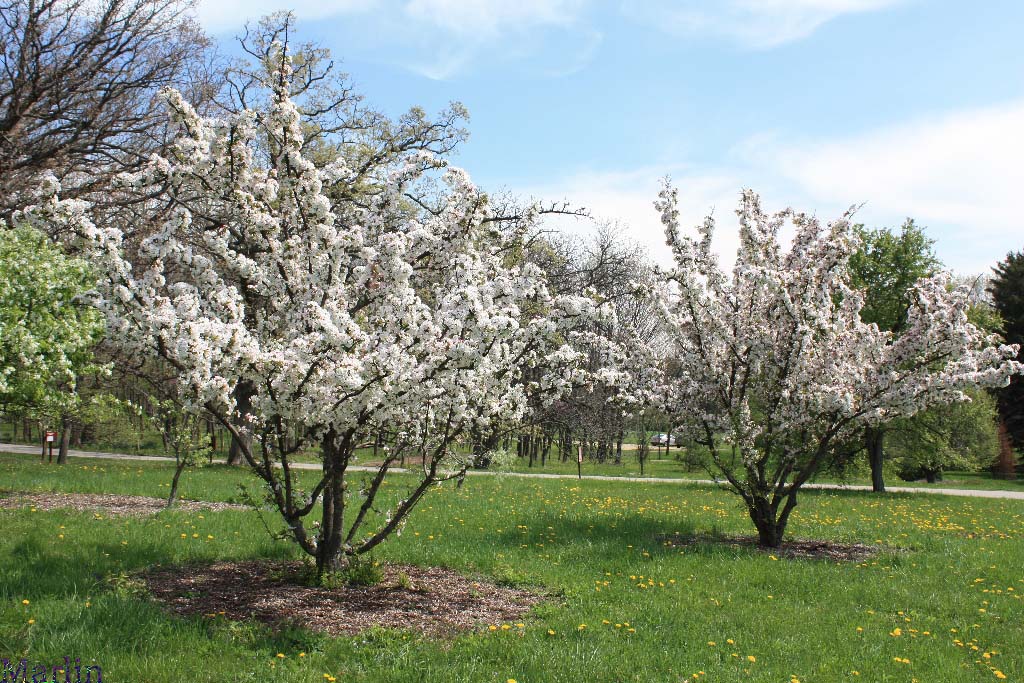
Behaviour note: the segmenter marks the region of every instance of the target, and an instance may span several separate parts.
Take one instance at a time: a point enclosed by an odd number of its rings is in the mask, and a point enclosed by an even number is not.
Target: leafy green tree
[[[862,321],[875,323],[878,327],[898,334],[905,326],[908,312],[912,304],[911,288],[919,279],[936,274],[943,267],[934,252],[934,242],[912,219],[908,219],[897,233],[888,229],[867,229],[862,224],[855,227],[863,246],[850,260],[852,285],[867,294],[861,313]]]
[[[995,399],[986,391],[970,391],[971,402],[933,407],[909,419],[898,420],[891,425],[891,448],[902,478],[909,480],[924,478],[930,483],[940,479],[944,471],[954,469],[959,470],[976,471],[991,465],[998,455],[999,448]]]
[[[940,270],[941,264],[933,250],[934,242],[911,218],[902,225],[899,233],[886,229],[868,229],[861,225],[856,226],[856,232],[862,243],[862,248],[850,258],[851,286],[865,293],[865,301],[860,315],[864,322],[876,324],[880,329],[898,336],[906,324],[908,312],[912,304],[912,287],[919,280],[933,275]],[[883,462],[885,429],[873,426],[864,428],[864,446],[867,452],[871,469],[873,491],[884,492]]]
[[[1006,258],[995,266],[989,289],[994,307],[1002,317],[1004,337],[1008,343],[1020,345],[1021,349],[1018,355],[1018,360],[1024,360],[1024,252],[1010,252]],[[1024,377],[1018,375],[1011,378],[1010,384],[998,392],[998,405],[1000,414],[1013,445],[1019,449],[1024,448]]]
[[[62,430],[59,462],[65,463],[72,421],[83,404],[77,389],[79,378],[98,369],[92,351],[102,336],[104,327],[99,313],[80,301],[80,296],[94,286],[94,280],[85,261],[67,256],[42,233],[23,223],[11,229],[0,227],[0,410],[36,416],[43,421],[58,421]]]

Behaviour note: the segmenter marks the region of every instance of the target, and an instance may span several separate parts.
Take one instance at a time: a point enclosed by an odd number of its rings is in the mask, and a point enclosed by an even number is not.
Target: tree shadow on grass
[[[912,549],[885,545],[859,543],[827,538],[808,538],[788,535],[780,548],[764,548],[759,546],[752,526],[736,531],[731,524],[728,530],[720,529],[717,525],[699,526],[692,520],[669,520],[640,517],[623,517],[611,522],[567,519],[544,513],[534,517],[531,529],[507,529],[498,535],[499,542],[515,547],[538,549],[558,547],[563,558],[575,556],[586,562],[596,554],[606,556],[640,553],[646,558],[682,553],[700,555],[717,561],[745,558],[766,558],[836,562],[860,562],[883,555],[893,555],[895,560]],[[836,492],[844,496],[848,492]]]
[[[25,610],[40,615],[31,628],[23,621],[2,640],[6,652],[24,652],[34,657],[60,658],[68,652],[53,650],[70,644],[87,652],[120,653],[126,648],[159,656],[161,643],[214,639],[234,648],[273,652],[302,646],[312,650],[324,637],[304,630],[298,623],[274,631],[254,622],[232,622],[226,619],[182,618],[169,613],[153,600],[139,576],[146,569],[194,564],[208,564],[226,557],[222,549],[188,555],[170,550],[166,541],[135,541],[125,546],[108,538],[92,542],[54,544],[34,534],[6,542],[3,567],[0,571],[0,593],[28,600]],[[282,543],[269,544],[269,539],[228,555],[232,559],[294,560],[294,546]],[[50,634],[40,639],[40,629]],[[55,610],[61,614],[57,620],[52,615]]]
[[[693,534],[696,530],[691,520],[676,520],[669,522],[653,518],[637,517],[616,518],[613,522],[597,517],[592,523],[578,518],[563,518],[542,512],[532,517],[533,524],[528,528],[508,528],[494,535],[497,544],[513,548],[525,547],[540,550],[547,548],[557,548],[563,556],[567,553],[590,559],[596,554],[616,554],[634,550],[640,552],[659,552],[661,547],[655,538],[660,534],[670,533]]]

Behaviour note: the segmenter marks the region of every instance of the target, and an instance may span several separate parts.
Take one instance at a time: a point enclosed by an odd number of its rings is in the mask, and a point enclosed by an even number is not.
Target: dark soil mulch
[[[112,516],[142,516],[154,514],[166,508],[166,499],[129,495],[64,493],[56,492],[0,492],[0,509],[5,508],[10,509],[28,507],[46,511],[58,509],[72,509],[78,511],[103,511]],[[231,509],[248,509],[246,506],[226,503],[199,501],[179,501],[171,508],[175,510],[196,511],[204,510],[217,511]]]
[[[883,550],[878,546],[859,544],[850,544],[818,540],[807,540],[797,539],[784,542],[780,548],[765,548],[758,545],[758,538],[751,536],[727,536],[700,534],[686,535],[676,533],[657,537],[657,542],[669,547],[685,547],[706,544],[718,544],[738,548],[742,547],[755,549],[779,557],[802,559],[825,560],[839,562],[859,562],[877,555]]]
[[[150,592],[176,614],[190,616],[223,617],[233,620],[255,619],[276,629],[289,624],[334,635],[350,635],[375,627],[406,629],[430,635],[449,635],[457,632],[519,619],[543,598],[539,595],[528,591],[470,579],[450,569],[394,565],[383,565],[383,582],[373,586],[316,587],[302,584],[300,579],[305,567],[301,562],[248,562],[222,562],[206,566],[176,567],[148,572],[142,576]]]

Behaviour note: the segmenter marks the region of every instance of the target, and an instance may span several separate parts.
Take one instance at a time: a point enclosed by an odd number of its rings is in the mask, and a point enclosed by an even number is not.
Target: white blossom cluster
[[[654,292],[672,344],[671,371],[666,371],[653,394],[707,445],[733,484],[765,490],[783,484],[791,473],[797,479],[810,475],[833,444],[852,435],[856,428],[915,413],[930,405],[967,400],[965,388],[1002,386],[1022,367],[1013,360],[1016,350],[967,322],[968,290],[950,287],[945,275],[917,283],[906,330],[897,338],[860,319],[863,296],[849,287],[848,259],[858,248],[848,213],[825,227],[814,217],[789,210],[766,215],[756,194],[745,190],[739,209],[740,244],[731,276],[720,266],[711,246],[714,222],[709,216],[693,238],[680,233],[676,189],[666,183],[657,205],[676,264]],[[797,231],[789,251],[780,246],[779,232],[789,220]]]
[[[77,233],[102,279],[94,304],[106,315],[109,333],[135,353],[161,355],[177,369],[185,403],[230,417],[236,388],[243,381],[254,388],[250,418],[255,433],[279,420],[317,440],[330,433],[356,441],[381,428],[416,435],[452,434],[523,415],[530,386],[518,381],[524,368],[540,369],[532,384],[551,400],[581,379],[583,355],[573,347],[571,329],[583,318],[609,314],[587,296],[553,296],[539,267],[509,263],[507,246],[492,226],[487,198],[462,171],[425,152],[410,153],[399,166],[382,168],[371,187],[349,187],[356,173],[340,158],[320,165],[306,152],[299,108],[283,93],[266,109],[218,119],[200,117],[174,89],[163,93],[180,134],[167,155],[154,158],[143,172],[121,178],[127,188],[165,200],[157,227],[132,257],[120,229],[93,224],[87,203],[59,199],[56,180],[48,179],[44,200],[27,211],[36,221],[58,224]],[[442,172],[443,194],[432,210],[416,209],[408,196],[417,183]]]

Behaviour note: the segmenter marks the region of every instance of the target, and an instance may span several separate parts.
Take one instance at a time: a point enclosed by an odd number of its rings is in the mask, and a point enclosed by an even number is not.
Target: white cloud
[[[409,0],[403,10],[410,18],[438,26],[455,34],[470,36],[475,40],[486,40],[494,37],[509,29],[520,30],[533,26],[542,25],[563,26],[573,24],[586,3],[581,0],[518,0],[511,2],[504,0]]]
[[[719,223],[717,249],[727,262],[735,250],[736,221],[733,213],[742,186],[759,190],[766,207],[774,211],[786,205],[832,220],[853,204],[863,204],[856,219],[872,227],[898,227],[906,217],[912,217],[937,240],[936,251],[948,267],[960,273],[982,273],[1009,251],[1024,248],[1024,224],[1019,207],[1024,185],[1024,100],[996,107],[958,111],[942,116],[878,128],[855,136],[829,139],[783,139],[768,134],[744,141],[724,155],[733,161],[717,168],[653,167],[624,171],[582,172],[525,190],[525,194],[555,200],[563,197],[592,210],[594,216],[629,226],[632,237],[646,246],[657,260],[664,263],[667,256],[661,240],[661,227],[652,205],[658,191],[658,178],[670,172],[679,188],[685,225],[695,225],[712,208]]]
[[[735,252],[737,241],[736,229],[738,225],[733,212],[737,205],[742,182],[738,176],[726,170],[708,173],[698,173],[684,166],[650,166],[622,172],[581,171],[538,187],[520,189],[519,194],[549,202],[566,200],[572,207],[588,209],[592,219],[553,218],[546,220],[546,227],[580,235],[592,233],[601,222],[618,225],[625,237],[643,246],[655,262],[668,266],[670,255],[664,241],[664,231],[658,214],[653,206],[661,187],[661,179],[668,174],[680,193],[682,221],[686,225],[696,226],[711,212],[718,220],[720,228],[716,234],[715,245],[719,253],[727,255]]]
[[[553,77],[574,73],[589,64],[603,38],[602,29],[594,19],[601,5],[593,0],[199,0],[196,13],[201,23],[213,33],[236,33],[246,22],[285,8],[295,11],[301,21],[358,18],[337,36],[347,57],[359,53],[371,59],[393,62],[433,79],[448,79],[478,67],[482,63],[513,63],[536,74]],[[882,9],[907,0],[621,0],[621,13],[671,34],[731,40],[754,48],[767,48],[809,36],[821,25],[841,15]],[[614,15],[605,20],[617,21]]]
[[[880,129],[846,139],[814,143],[766,143],[758,156],[778,156],[779,171],[797,182],[815,197],[836,201],[842,197],[867,200],[872,207],[885,211],[906,211],[929,220],[976,226],[978,230],[1000,229],[1012,221],[1024,235],[1024,224],[1016,213],[1024,181],[1021,160],[1024,156],[1024,101],[1002,106],[964,111]]]
[[[342,16],[371,10],[379,4],[376,0],[200,0],[196,7],[197,18],[206,29],[213,33],[234,32],[244,26],[246,22],[254,22],[264,16],[280,10],[293,10],[300,20],[308,20]]]
[[[929,232],[938,239],[938,254],[952,267],[969,273],[985,269],[1009,250],[1024,246],[1024,223],[1018,210],[1024,186],[1024,100],[994,107],[958,111],[941,116],[881,128],[856,136],[828,141],[757,141],[747,147],[748,157],[766,172],[776,173],[811,198],[835,209],[852,203],[867,202],[859,215],[867,222],[895,226],[907,215],[932,228]]]
[[[370,59],[396,63],[431,79],[447,79],[467,71],[482,62],[517,62],[545,76],[565,75],[581,68],[590,61],[603,35],[582,19],[589,0],[371,0],[199,0],[197,15],[201,23],[214,34],[236,31],[247,22],[278,10],[289,9],[295,11],[301,25],[311,19],[322,20],[357,18],[337,35],[345,56],[360,55]],[[531,59],[543,53],[543,59]]]
[[[843,15],[879,10],[898,4],[905,0],[623,0],[624,13],[667,32],[688,37],[697,36],[724,37],[745,46],[757,49],[770,48],[807,37],[824,24]]]

